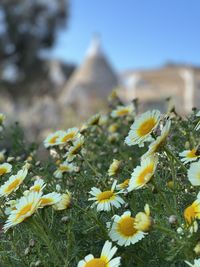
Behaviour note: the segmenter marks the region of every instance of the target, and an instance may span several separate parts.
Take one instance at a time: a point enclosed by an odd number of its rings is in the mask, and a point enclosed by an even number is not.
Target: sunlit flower
[[[121,163],[121,161],[114,159],[113,160],[113,161],[110,166],[108,170],[108,175],[111,176],[116,175],[116,174],[118,171],[120,167]]]
[[[61,195],[60,193],[52,192],[53,193],[49,193],[45,195],[42,195],[40,204],[40,208],[43,207],[53,205],[57,203],[61,200]]]
[[[148,232],[150,229],[152,225],[152,219],[150,215],[150,209],[148,204],[146,204],[144,208],[144,212],[140,212],[136,214],[135,219],[135,224],[134,224],[136,229],[139,230],[143,231],[144,232]]]
[[[112,206],[116,207],[114,208],[119,208],[121,205],[125,203],[123,199],[116,193],[114,192],[116,184],[116,181],[114,181],[111,190],[103,191],[103,192],[99,189],[95,187],[93,187],[89,193],[94,197],[89,198],[89,200],[93,200],[95,201],[92,207],[97,206],[97,211],[110,211]]]
[[[188,224],[192,224],[192,222],[196,219],[200,219],[200,199],[195,200],[190,206],[188,206],[184,211],[184,217],[186,221]]]
[[[182,157],[181,161],[185,164],[193,161],[196,161],[200,156],[198,152],[198,149],[196,148],[191,149],[193,150],[186,150],[180,153],[179,154],[180,157]]]
[[[70,208],[72,201],[71,193],[69,192],[62,194],[61,197],[60,201],[53,205],[53,208],[56,210],[64,210]]]
[[[132,145],[144,143],[145,141],[149,141],[151,136],[150,136],[152,132],[157,126],[159,122],[160,118],[160,113],[158,110],[154,110],[152,111],[148,111],[144,113],[138,117],[136,119],[132,125],[127,137],[126,136],[125,143],[130,146]]]
[[[69,162],[73,160],[75,156],[79,153],[84,143],[84,138],[85,137],[81,136],[72,144],[74,145],[70,147],[68,152],[63,156],[66,157],[67,157],[67,161],[69,161]]]
[[[49,134],[44,141],[44,145],[46,148],[54,146],[59,144],[57,142],[59,138],[59,137],[65,133],[65,131],[56,131],[56,132]]]
[[[7,196],[18,189],[21,184],[26,177],[28,172],[29,171],[25,168],[21,170],[15,175],[10,176],[10,177],[0,188],[0,196]]]
[[[125,211],[122,216],[115,215],[113,218],[113,222],[110,223],[110,226],[108,223],[109,229],[110,227],[109,235],[112,241],[116,241],[118,245],[123,246],[128,246],[136,243],[145,237],[145,233],[143,231],[139,230],[135,227],[135,218],[133,217],[131,217],[131,212],[129,211]]]
[[[193,164],[192,162],[188,171],[188,178],[189,180],[193,186],[196,186],[200,185],[200,161],[194,163]]]
[[[70,141],[74,140],[74,139],[78,133],[79,129],[78,131],[78,128],[71,128],[69,129],[65,132],[61,133],[59,137],[58,138],[56,143],[59,144],[65,144]]]
[[[142,187],[148,183],[154,174],[155,170],[156,170],[157,162],[158,162],[157,157],[152,157],[154,156],[147,158],[141,160],[141,165],[136,167],[133,172],[130,180],[128,190],[129,192],[135,189],[138,189]]]
[[[36,211],[40,204],[41,198],[41,193],[35,192],[34,191],[32,192],[26,196],[21,197],[18,201],[16,205],[14,210],[12,210],[3,228],[5,231],[9,229],[11,227],[20,223],[30,216]]]
[[[127,189],[129,185],[130,179],[127,179],[125,180],[121,183],[116,186],[116,187],[118,190],[122,190]]]
[[[34,185],[30,187],[30,191],[41,192],[44,188],[46,185],[43,179],[39,178],[35,180]]]
[[[191,267],[200,267],[200,257],[199,259],[195,259],[194,262],[194,264],[189,263],[191,262],[185,261],[186,265],[187,264]]]
[[[117,106],[117,108],[111,112],[111,117],[115,118],[118,117],[123,117],[128,115],[132,115],[133,117],[134,113],[134,108],[133,104],[128,104],[130,105],[122,106]]]
[[[119,267],[121,258],[119,257],[112,259],[117,250],[117,248],[115,245],[112,249],[112,243],[108,241],[106,241],[104,245],[102,250],[101,255],[99,258],[95,258],[92,254],[87,255],[84,259],[84,260],[79,261],[77,267]]]
[[[155,140],[149,145],[149,149],[148,150],[143,156],[143,158],[149,157],[150,156],[159,151],[160,149],[164,144],[169,134],[170,129],[171,125],[171,121],[169,120],[168,120],[163,128],[161,132],[161,135],[156,138],[156,140]]]
[[[64,162],[63,163],[59,165],[58,169],[54,172],[54,176],[57,178],[62,178],[64,172],[65,174],[66,172],[70,173],[78,170],[78,167],[73,164],[66,161]]]
[[[5,174],[10,173],[12,169],[12,165],[8,163],[2,163],[4,164],[0,164],[0,176],[4,175]]]

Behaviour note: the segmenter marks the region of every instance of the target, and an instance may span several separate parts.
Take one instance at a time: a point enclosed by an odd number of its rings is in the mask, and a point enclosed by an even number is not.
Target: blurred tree
[[[1,0],[0,3],[0,71],[9,77],[9,75],[15,80],[26,79],[33,74],[34,69],[38,71],[43,65],[38,63],[40,60],[40,54],[43,49],[50,48],[54,44],[56,32],[59,27],[66,24],[68,16],[69,5],[68,0]]]

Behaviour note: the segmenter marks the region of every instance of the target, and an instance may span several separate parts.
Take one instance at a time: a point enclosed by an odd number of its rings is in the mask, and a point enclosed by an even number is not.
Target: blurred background
[[[185,1],[179,0],[153,0],[149,1],[143,0],[108,0],[85,0],[0,0],[0,111],[6,114],[8,123],[19,121],[30,139],[40,139],[50,131],[79,124],[90,115],[106,108],[107,97],[115,87],[122,103],[130,103],[134,98],[139,98],[139,110],[142,111],[156,107],[162,111],[166,110],[166,98],[172,97],[179,114],[187,114],[194,107],[200,107],[200,37],[199,33],[200,9],[200,0]]]

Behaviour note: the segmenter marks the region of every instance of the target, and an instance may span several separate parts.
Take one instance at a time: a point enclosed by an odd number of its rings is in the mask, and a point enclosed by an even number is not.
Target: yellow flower
[[[128,190],[129,192],[135,189],[138,189],[142,187],[148,183],[154,174],[156,169],[157,163],[158,162],[157,157],[153,156],[152,157],[146,158],[141,160],[141,165],[136,167],[133,172],[130,180]]]
[[[63,156],[66,157],[67,157],[67,161],[70,162],[74,159],[74,158],[80,151],[81,150],[84,143],[84,138],[85,137],[81,136],[72,144],[74,145],[70,147],[68,152]]]
[[[113,133],[115,133],[119,127],[119,124],[115,123],[111,124],[108,128],[108,132]]]
[[[16,205],[14,210],[11,211],[9,216],[3,228],[6,231],[11,227],[16,225],[20,223],[33,214],[38,208],[40,204],[41,198],[41,193],[36,192],[32,191],[34,192],[31,192],[26,196],[21,197],[18,201]]]
[[[68,192],[61,195],[61,200],[55,204],[53,206],[54,209],[57,210],[64,210],[70,208],[72,201],[71,193],[67,191]]]
[[[188,172],[188,178],[192,185],[195,186],[199,186],[200,184],[200,161],[196,162],[191,164],[189,169]]]
[[[198,199],[196,200],[189,206],[184,210],[184,217],[186,221],[188,224],[192,224],[195,219],[200,219],[200,200]]]
[[[40,178],[39,178],[35,180],[34,185],[30,187],[30,191],[41,192],[44,188],[46,185],[44,182],[44,180]]]
[[[0,176],[4,175],[5,174],[10,173],[12,169],[12,165],[8,163],[2,163],[4,164],[0,164]]]
[[[118,117],[122,117],[130,115],[132,116],[136,115],[134,113],[134,108],[133,104],[128,104],[130,105],[122,106],[117,106],[117,108],[111,112],[111,117],[115,118]]]
[[[152,225],[152,219],[150,215],[150,211],[149,206],[147,203],[144,208],[144,211],[146,212],[140,212],[136,214],[135,219],[135,228],[144,232],[145,232],[149,231]]]
[[[42,207],[53,205],[58,203],[61,199],[61,195],[60,193],[52,192],[53,193],[49,193],[45,195],[42,195],[40,204],[40,208],[44,208]]]
[[[61,145],[66,144],[66,143],[75,139],[77,135],[79,130],[77,129],[79,128],[71,128],[69,129],[65,132],[61,133],[57,140],[57,144]]]
[[[58,140],[60,137],[61,136],[66,133],[64,132],[66,131],[57,131],[54,133],[52,133],[48,135],[44,141],[44,145],[46,148],[54,146],[59,144],[58,141]]]
[[[108,241],[106,241],[104,245],[102,250],[101,255],[99,258],[95,258],[92,254],[87,255],[84,259],[84,260],[79,261],[77,267],[119,267],[121,258],[119,257],[112,259],[117,250],[117,247],[114,246],[112,249],[112,243]]]
[[[196,161],[200,156],[198,152],[198,149],[196,148],[191,149],[193,150],[184,150],[183,152],[179,153],[179,156],[183,158],[181,160],[184,164],[194,161]]]
[[[118,245],[123,246],[128,246],[136,243],[145,237],[146,232],[145,234],[143,231],[139,230],[135,227],[135,218],[131,216],[131,212],[129,211],[125,211],[122,216],[115,215],[113,218],[114,220],[113,222],[106,224],[109,226],[110,232],[109,230],[109,235],[112,241],[116,241]]]
[[[116,185],[116,181],[114,181],[111,190],[107,190],[102,192],[101,190],[95,187],[93,187],[89,193],[90,194],[94,197],[89,198],[89,200],[93,200],[95,201],[92,207],[97,206],[97,211],[109,211],[111,210],[111,206],[113,206],[117,208],[121,207],[121,205],[125,203],[123,199],[116,193],[114,191]]]
[[[138,117],[132,125],[128,135],[125,140],[125,143],[130,146],[132,145],[139,144],[141,145],[142,144],[147,141],[149,141],[152,139],[150,135],[151,135],[152,131],[156,128],[160,120],[160,112],[157,110],[152,110],[154,111],[149,111],[144,113]]]
[[[73,164],[66,161],[64,162],[63,163],[59,165],[58,169],[54,172],[54,176],[57,178],[62,178],[64,172],[65,174],[66,172],[70,173],[78,170],[78,167]]]
[[[119,184],[115,187],[119,190],[122,190],[127,189],[129,185],[130,179],[128,179],[124,180],[121,184]]]
[[[21,170],[15,175],[10,176],[9,180],[4,183],[0,188],[0,196],[7,196],[18,189],[21,184],[26,177],[28,172],[29,171],[25,168]]]
[[[121,163],[121,161],[114,159],[113,160],[113,161],[108,170],[108,175],[111,176],[116,175],[116,174],[119,170]]]
[[[163,128],[161,132],[161,135],[156,138],[156,140],[154,140],[149,146],[149,148],[148,151],[141,157],[144,158],[148,157],[152,155],[160,150],[161,146],[163,146],[169,134],[170,129],[171,125],[171,121],[169,120],[168,120]]]

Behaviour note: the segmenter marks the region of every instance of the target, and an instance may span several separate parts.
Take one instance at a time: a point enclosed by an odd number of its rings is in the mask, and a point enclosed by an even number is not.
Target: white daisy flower
[[[80,151],[81,150],[84,143],[84,138],[82,135],[72,144],[74,145],[70,147],[68,152],[63,156],[66,157],[67,157],[67,161],[70,162],[73,160]]]
[[[117,108],[111,112],[111,117],[115,118],[118,117],[122,117],[130,115],[133,116],[135,115],[134,110],[134,106],[133,104],[129,104],[129,105],[124,106],[120,105],[122,106],[117,106]]]
[[[149,149],[148,150],[142,157],[142,158],[146,158],[152,155],[157,152],[158,152],[161,147],[165,142],[169,134],[170,129],[171,125],[171,121],[169,120],[168,120],[163,128],[161,132],[161,135],[156,138],[156,140],[155,140],[149,145]]]
[[[35,192],[34,191],[32,192],[26,196],[21,197],[18,201],[16,205],[14,210],[12,210],[3,228],[6,231],[11,227],[16,225],[20,223],[33,214],[38,208],[40,204],[41,198],[41,193]]]
[[[191,262],[185,261],[186,265],[187,264],[191,267],[200,267],[200,257],[199,259],[195,259],[194,262],[194,264],[189,263]]]
[[[127,189],[129,192],[135,189],[138,189],[142,187],[148,183],[154,174],[155,172],[158,161],[157,157],[153,156],[141,160],[141,165],[136,167],[133,172],[130,180],[128,189]]]
[[[92,197],[87,200],[90,200],[95,201],[92,206],[92,207],[97,206],[97,211],[110,211],[112,206],[113,206],[116,208],[122,207],[120,206],[125,203],[123,199],[116,193],[114,192],[116,184],[117,181],[114,181],[111,190],[103,191],[103,192],[99,189],[95,187],[93,187],[89,193],[90,194],[94,197]]]
[[[193,164],[192,162],[188,171],[188,178],[192,185],[195,186],[199,186],[200,184],[200,161],[194,163]]]
[[[138,117],[136,119],[132,125],[127,137],[126,136],[125,143],[130,146],[137,144],[142,144],[147,141],[151,140],[151,136],[150,136],[152,132],[157,126],[160,120],[160,111],[156,110],[152,110],[154,111],[148,111],[144,113]]]
[[[7,196],[13,192],[17,190],[26,177],[27,176],[28,170],[25,168],[21,169],[23,170],[17,171],[19,172],[15,175],[10,176],[10,177],[0,188],[0,196]]]
[[[78,169],[78,167],[73,164],[66,161],[64,162],[63,163],[59,165],[58,169],[54,172],[54,176],[57,178],[61,178],[63,177],[63,173],[69,172],[67,173],[76,172]]]
[[[195,219],[200,219],[200,202],[199,195],[198,195],[196,200],[189,206],[186,209],[185,207],[184,213],[184,217],[187,223],[190,225],[194,222]]]
[[[125,211],[122,216],[115,215],[113,218],[113,222],[111,222],[110,227],[109,235],[112,241],[118,242],[117,243],[118,245],[123,246],[128,246],[136,243],[145,237],[145,233],[135,227],[135,218],[133,217],[131,217],[131,212],[129,211]]]
[[[37,179],[36,179],[33,185],[33,186],[30,187],[30,191],[41,192],[44,188],[46,185],[43,179],[39,178]]]
[[[67,192],[61,195],[61,197],[60,201],[53,205],[53,208],[56,210],[63,210],[67,209],[71,206],[72,200],[71,194],[68,190]]]
[[[42,207],[53,205],[57,203],[61,200],[61,194],[56,192],[51,192],[53,193],[49,193],[45,195],[42,195],[40,204],[40,208],[44,208]]]
[[[180,153],[179,154],[180,157],[182,157],[181,161],[185,164],[190,163],[188,162],[196,161],[200,156],[198,153],[198,149],[194,148],[191,150],[186,150]]]
[[[65,131],[56,131],[56,132],[49,134],[44,141],[44,145],[46,148],[51,147],[59,144],[57,143],[59,142],[57,142],[61,135],[65,134]]]
[[[58,138],[56,143],[60,145],[66,144],[67,142],[72,141],[74,140],[79,131],[79,129],[77,128],[71,128],[69,129],[65,132],[61,133],[59,137]]]
[[[119,267],[121,258],[119,257],[113,258],[113,257],[117,250],[117,248],[116,246],[112,247],[112,243],[108,241],[106,241],[104,245],[102,250],[101,255],[99,258],[95,258],[92,254],[87,255],[84,259],[84,260],[79,261],[77,267]]]
[[[0,164],[0,176],[4,175],[5,174],[10,173],[12,169],[12,165],[8,163],[2,163],[4,164]]]

